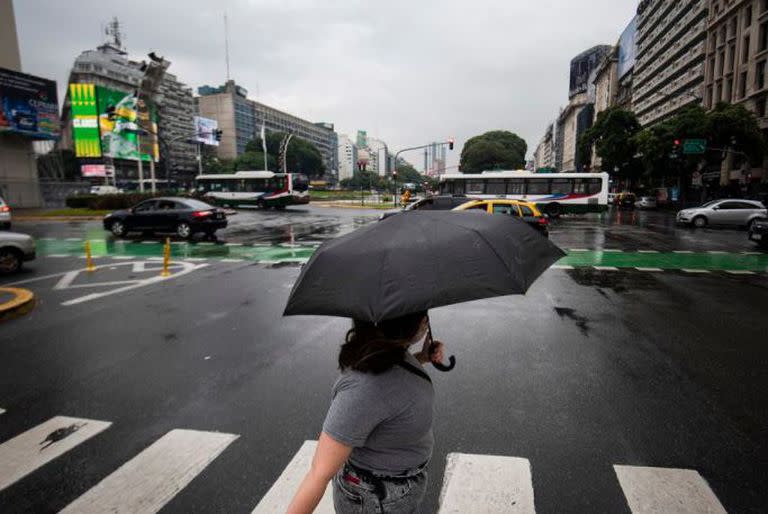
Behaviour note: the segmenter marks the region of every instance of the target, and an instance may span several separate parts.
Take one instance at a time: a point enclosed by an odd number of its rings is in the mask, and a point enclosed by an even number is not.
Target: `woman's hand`
[[[430,362],[439,364],[444,362],[444,350],[445,346],[442,342],[434,340],[429,351],[429,358]]]

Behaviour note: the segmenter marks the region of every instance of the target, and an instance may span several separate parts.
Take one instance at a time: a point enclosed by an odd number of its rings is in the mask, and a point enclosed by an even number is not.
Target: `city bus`
[[[606,210],[608,206],[609,177],[607,173],[567,173],[543,174],[520,170],[521,171],[487,171],[480,174],[447,174],[440,176],[440,195],[464,195],[470,198],[479,199],[502,198],[532,202],[542,211],[552,216],[557,216],[563,213],[592,212],[600,212]]]
[[[205,201],[224,207],[252,206],[262,208],[274,208],[281,209],[291,205],[306,204],[310,202],[308,177],[304,174],[290,173],[286,174],[267,171],[240,171],[233,174],[218,174],[200,175],[196,177],[196,195]]]

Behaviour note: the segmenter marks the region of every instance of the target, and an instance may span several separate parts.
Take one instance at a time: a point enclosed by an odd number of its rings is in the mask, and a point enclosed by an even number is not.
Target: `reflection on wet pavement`
[[[621,293],[642,290],[651,290],[659,287],[658,281],[653,274],[645,273],[608,273],[588,268],[579,268],[567,271],[568,276],[575,282],[580,285],[592,288],[597,288],[597,291],[605,296],[604,292],[605,288],[616,293]]]

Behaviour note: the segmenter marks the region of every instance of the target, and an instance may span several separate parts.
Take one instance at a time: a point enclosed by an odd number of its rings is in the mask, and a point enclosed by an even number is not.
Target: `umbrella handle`
[[[449,357],[449,364],[438,363],[432,362],[432,365],[438,370],[442,372],[448,372],[454,369],[456,365],[456,359],[453,355]],[[434,343],[431,328],[431,324],[428,319],[427,337],[430,343],[429,352],[430,356],[435,352],[437,347]]]

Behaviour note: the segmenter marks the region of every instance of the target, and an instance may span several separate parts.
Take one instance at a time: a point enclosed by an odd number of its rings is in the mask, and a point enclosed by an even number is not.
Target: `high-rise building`
[[[447,150],[447,146],[445,143],[433,142],[425,151],[425,155],[426,159],[425,164],[425,175],[434,177],[442,175],[446,172]]]
[[[764,0],[740,0],[725,2],[721,0],[709,0],[708,31],[704,102],[705,108],[712,108],[722,102],[742,105],[756,115],[764,134],[768,137],[768,94],[766,74],[768,43],[768,3]],[[733,181],[744,183],[748,180],[760,181],[764,173],[762,167],[752,168],[750,163],[739,154],[729,152],[721,165],[720,184],[727,185]]]
[[[310,122],[261,103],[247,98],[248,91],[231,80],[219,87],[203,86],[198,89],[197,105],[200,116],[217,120],[219,129],[222,130],[222,138],[217,153],[220,158],[233,159],[245,152],[247,143],[260,136],[262,123],[267,131],[292,133],[297,137],[313,143],[321,153],[326,172],[335,177],[337,170],[337,138],[332,124]]]
[[[641,0],[637,12],[637,61],[634,68],[633,79],[632,103],[641,125],[646,126],[662,121],[686,105],[701,103],[703,91],[707,20],[707,0]]]
[[[192,142],[195,135],[194,117],[196,114],[194,98],[191,88],[178,81],[175,75],[166,73],[160,85],[158,99],[160,107],[158,121],[160,149],[161,158],[166,160],[169,170],[170,179],[190,185],[198,171],[195,146]]]
[[[554,123],[548,125],[544,135],[537,147],[534,154],[534,170],[547,169],[549,170],[554,168],[555,148]]]
[[[349,136],[343,134],[339,134],[338,139],[338,179],[339,181],[352,178],[357,168],[357,148]]]

